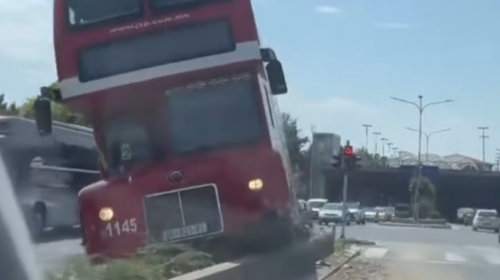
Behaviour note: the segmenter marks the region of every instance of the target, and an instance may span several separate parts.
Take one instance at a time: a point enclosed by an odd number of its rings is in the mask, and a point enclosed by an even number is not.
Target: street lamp
[[[383,138],[381,139],[382,143],[382,157],[386,156],[385,155],[385,145],[388,140],[388,138]]]
[[[449,127],[448,129],[444,129],[430,132],[431,133],[422,132],[426,138],[426,157],[425,161],[428,162],[429,146],[429,140],[431,136],[437,134],[449,131],[451,130]],[[408,127],[407,128],[408,130],[413,131],[419,133],[419,131],[415,129]]]
[[[500,149],[497,148],[496,151],[496,157],[495,157],[497,168],[497,172],[499,172],[500,170]]]
[[[378,153],[378,146],[377,148],[379,138],[381,134],[381,132],[373,132],[373,134],[375,137],[375,146],[374,144],[375,151],[374,155]]]
[[[361,125],[365,128],[365,136],[366,146],[365,146],[367,151],[366,151],[368,154],[369,147],[368,149],[369,145],[369,129],[373,126],[370,124],[365,124]]]
[[[395,144],[390,142],[386,144],[388,147],[388,154],[390,158],[391,156],[391,154],[392,146]]]
[[[451,99],[423,104],[423,95],[418,95],[418,99],[419,99],[418,103],[399,98],[393,97],[391,99],[404,103],[406,103],[414,106],[418,109],[419,115],[419,127],[418,156],[417,180],[417,187],[415,188],[414,203],[414,218],[418,220],[418,195],[419,189],[421,185],[422,168],[421,153],[422,131],[422,118],[424,110],[428,107],[441,104],[453,102]]]
[[[489,129],[490,128],[486,126],[478,127],[478,129],[482,131],[482,135],[481,133],[480,138],[482,138],[482,159],[484,163],[485,161],[485,139],[490,137],[485,134],[485,131]]]

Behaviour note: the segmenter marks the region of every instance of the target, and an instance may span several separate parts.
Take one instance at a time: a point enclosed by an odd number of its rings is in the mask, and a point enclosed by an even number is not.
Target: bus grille
[[[144,203],[145,210],[146,224],[150,241],[155,242],[168,241],[173,242],[206,236],[222,232],[223,230],[223,224],[217,190],[215,185],[203,185],[205,186],[195,187],[168,193],[151,195],[146,197]],[[178,235],[174,238],[166,238],[166,232],[174,230],[181,230],[186,229],[182,235]],[[201,225],[203,223],[206,227],[206,231],[199,233],[190,229],[191,226]]]

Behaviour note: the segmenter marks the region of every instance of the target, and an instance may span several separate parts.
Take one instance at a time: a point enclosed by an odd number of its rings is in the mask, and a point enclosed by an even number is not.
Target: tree
[[[53,102],[51,108],[52,106],[52,114],[53,120],[72,124],[85,125],[85,121],[82,115],[74,112],[69,109],[69,108],[62,104]],[[37,97],[33,97],[27,99],[25,103],[21,105],[19,110],[22,117],[33,119],[35,115],[34,104]],[[49,86],[52,87],[56,87],[55,82]]]
[[[420,187],[418,192],[419,194],[417,203],[418,205],[419,217],[428,218],[437,213],[435,208],[436,202],[436,195],[437,197],[436,187],[431,180],[426,177],[422,177]],[[413,177],[410,182],[412,190],[418,186],[418,179],[415,177]]]
[[[298,167],[301,172],[307,169],[307,162],[305,154],[303,150],[304,147],[309,141],[308,137],[302,137],[300,134],[300,129],[298,128],[296,119],[292,118],[290,114],[286,113],[282,113],[282,119],[284,126],[284,131],[288,150],[291,162],[294,167]]]
[[[5,115],[14,116],[19,115],[19,110],[15,103],[12,103],[8,104],[5,100],[5,95],[6,94],[2,93],[0,95],[0,115]]]
[[[53,120],[62,122],[67,123],[83,125],[85,124],[83,116],[79,114],[73,112],[67,107],[62,104],[54,103],[53,101],[52,106],[52,114]],[[33,119],[35,115],[34,104],[37,97],[29,98],[20,108],[21,116],[28,118]]]

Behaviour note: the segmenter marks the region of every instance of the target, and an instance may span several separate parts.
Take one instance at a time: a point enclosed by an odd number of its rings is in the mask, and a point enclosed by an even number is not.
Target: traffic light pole
[[[343,216],[342,220],[341,233],[340,238],[345,239],[345,231],[347,220],[347,209],[346,205],[347,201],[348,181],[348,172],[344,171],[343,180],[343,197],[342,201],[343,207],[343,212],[342,210]]]

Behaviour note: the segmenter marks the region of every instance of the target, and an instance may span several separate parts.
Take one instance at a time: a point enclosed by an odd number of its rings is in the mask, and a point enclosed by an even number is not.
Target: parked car
[[[317,219],[319,214],[320,209],[322,209],[324,205],[328,202],[328,200],[323,198],[311,198],[313,199],[309,199],[307,202],[310,208],[313,212],[313,219]]]
[[[464,226],[468,226],[473,224],[472,223],[474,217],[476,213],[475,211],[473,212],[469,212],[465,214],[464,215],[462,218]]]
[[[360,203],[358,202],[348,202],[347,201],[346,206],[348,210],[348,217],[351,222],[354,222],[358,224],[362,224],[364,225],[366,223],[364,211],[360,208]]]
[[[389,207],[382,207],[380,206],[375,208],[377,214],[376,217],[375,222],[382,222],[389,221],[392,217],[393,215],[390,208],[389,210]]]
[[[472,227],[473,231],[476,231],[480,229],[492,230],[497,233],[499,232],[500,224],[500,219],[496,210],[492,210],[480,209],[482,210],[477,210],[472,222]]]
[[[336,223],[340,223],[344,221],[345,220],[346,221],[346,225],[350,225],[350,220],[346,217],[348,216],[344,216],[344,205],[341,203],[326,203],[323,207],[319,212],[318,221],[320,225],[327,225],[332,222]]]
[[[365,208],[363,209],[365,216],[366,223],[367,222],[375,222],[377,220],[377,216],[378,210],[377,212],[376,208],[370,207],[369,208]]]

